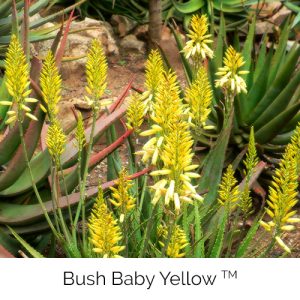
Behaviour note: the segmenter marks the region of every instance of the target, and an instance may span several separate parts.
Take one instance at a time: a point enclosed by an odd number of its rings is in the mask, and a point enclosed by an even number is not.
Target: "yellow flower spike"
[[[16,35],[12,35],[10,43],[7,52],[5,62],[6,75],[6,79],[5,83],[9,94],[13,97],[13,101],[16,105],[16,118],[9,118],[8,122],[10,123],[17,119],[18,121],[23,122],[23,113],[24,111],[28,113],[30,110],[25,104],[25,100],[31,92],[29,88],[30,83],[29,74],[29,66],[26,59],[23,49]],[[10,106],[13,104],[9,101],[1,101],[0,104]],[[36,119],[33,115],[29,114],[25,114],[32,119]]]
[[[48,148],[48,150],[56,166],[60,167],[60,158],[65,149],[66,141],[67,140],[66,136],[63,131],[59,122],[55,119],[51,125],[49,126],[46,139],[46,143]]]
[[[187,122],[183,120],[178,120],[174,124],[170,125],[168,133],[165,135],[164,144],[162,148],[161,157],[163,168],[150,173],[151,176],[163,176],[165,181],[164,184],[165,193],[162,193],[161,188],[155,184],[152,188],[155,190],[160,189],[160,191],[154,195],[155,199],[155,204],[158,200],[156,197],[165,195],[164,201],[166,206],[174,207],[176,213],[179,213],[181,208],[181,200],[187,202],[192,202],[193,199],[202,199],[197,193],[195,188],[189,181],[193,178],[198,177],[197,174],[189,172],[189,170],[195,169],[197,165],[192,165],[192,160],[193,156],[192,149],[193,141],[189,130],[189,126]]]
[[[154,141],[151,146],[145,145],[140,153],[144,155],[142,159],[146,163],[146,158],[151,160],[156,164],[158,158],[160,157],[164,142],[164,137],[170,129],[171,124],[175,123],[179,119],[183,117],[184,106],[183,105],[179,95],[180,91],[177,81],[177,77],[174,72],[170,71],[164,74],[163,79],[159,87],[157,92],[155,101],[153,104],[153,111],[151,117],[154,123],[150,129],[140,133],[141,136],[147,136],[156,135],[155,143]],[[154,159],[152,159],[154,155]]]
[[[195,79],[189,88],[187,88],[185,98],[190,108],[191,119],[193,124],[197,127],[204,127],[208,117],[211,111],[210,107],[211,105],[213,95],[211,86],[208,77],[206,69],[202,65],[198,71]]]
[[[218,194],[219,194],[218,198],[218,202],[222,205],[226,207],[229,211],[233,208],[234,204],[238,201],[239,197],[239,191],[237,183],[237,181],[234,176],[234,171],[232,167],[232,165],[229,165],[224,175],[223,175]]]
[[[147,91],[144,93],[145,101],[144,99],[145,108],[144,113],[151,112],[152,112],[152,109],[153,101],[155,101],[155,97],[158,90],[159,85],[163,79],[164,68],[163,61],[160,54],[158,50],[151,50],[151,51],[146,62],[145,69],[145,86]]]
[[[125,218],[131,210],[135,207],[136,200],[130,193],[130,189],[133,185],[132,180],[127,179],[128,175],[125,169],[124,168],[120,171],[119,175],[119,179],[117,181],[117,188],[112,187],[110,188],[112,192],[112,193],[110,201],[114,206],[118,208],[121,217],[123,214]]]
[[[293,143],[293,138],[292,141],[286,148],[278,167],[274,173],[273,178],[273,185],[269,189],[269,196],[267,202],[269,206],[266,208],[266,212],[272,220],[267,224],[272,225],[272,229],[276,237],[277,242],[286,252],[290,253],[290,249],[285,245],[281,238],[284,231],[290,231],[294,229],[294,225],[289,225],[300,222],[300,218],[291,218],[296,214],[296,210],[292,210],[297,203],[298,186],[297,163],[297,157],[299,149],[297,149]],[[298,134],[296,130],[294,137]]]
[[[58,113],[58,109],[57,105],[61,99],[62,83],[61,77],[58,70],[53,53],[49,50],[42,67],[40,79],[40,83],[43,97],[44,100],[47,105],[47,111],[51,122],[56,118]]]
[[[116,220],[113,215],[109,210],[103,199],[103,192],[100,186],[98,195],[90,216],[88,224],[90,235],[90,241],[93,247],[93,252],[98,253],[102,257],[115,258],[120,257],[119,253],[126,247],[118,245],[122,238],[121,230]]]
[[[215,81],[215,86],[223,88],[228,92],[233,93],[231,94],[247,93],[247,88],[246,84],[244,80],[240,75],[248,74],[248,71],[243,71],[239,70],[245,63],[241,54],[235,50],[232,46],[228,46],[230,47],[226,50],[225,56],[223,62],[225,66],[218,69],[216,75],[221,77]]]
[[[145,105],[141,97],[138,93],[132,93],[131,96],[127,110],[126,116],[127,116],[127,123],[128,128],[133,129],[137,132],[139,132],[142,124],[144,120],[144,117]]]
[[[79,111],[78,113],[78,117],[76,129],[75,136],[77,147],[80,152],[84,149],[83,148],[86,144],[85,132],[83,120],[82,115]]]
[[[181,258],[185,256],[187,254],[183,251],[189,244],[185,232],[181,229],[179,225],[176,225],[172,232],[170,240],[168,246],[166,250],[166,255],[171,258]],[[166,226],[164,226],[160,225],[157,230],[157,234],[160,240],[159,239],[159,243],[163,249],[164,246],[168,237],[168,230]]]
[[[199,67],[203,60],[207,58],[213,58],[213,51],[208,45],[213,42],[211,34],[208,33],[208,19],[206,15],[193,15],[191,19],[189,31],[187,35],[190,39],[186,44],[182,51],[187,59],[191,58],[196,68]]]
[[[103,48],[99,40],[93,39],[90,49],[87,55],[86,72],[87,83],[86,90],[89,95],[91,105],[93,110],[98,111],[100,110],[100,99],[104,92],[106,88],[107,84],[106,82],[107,78],[107,71],[108,67],[107,62]]]
[[[258,159],[257,153],[255,145],[255,143],[254,130],[252,126],[250,132],[248,147],[248,150],[246,154],[246,158],[243,163],[244,163],[246,170],[245,175],[246,175],[253,172],[253,170],[257,164],[259,160]]]
[[[244,220],[246,220],[253,211],[252,208],[252,199],[250,195],[249,181],[253,173],[254,169],[258,162],[257,151],[256,152],[255,142],[254,131],[253,127],[251,127],[248,146],[248,150],[246,154],[246,159],[243,161],[245,168],[244,174],[246,178],[245,186],[241,193],[241,198],[239,203],[238,204],[243,214]]]

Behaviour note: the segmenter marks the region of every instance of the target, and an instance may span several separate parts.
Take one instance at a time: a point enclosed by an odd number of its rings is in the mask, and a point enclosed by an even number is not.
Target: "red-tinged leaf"
[[[29,224],[38,220],[43,219],[44,215],[42,210],[39,204],[25,205],[12,204],[0,202],[0,223],[5,225],[14,226]],[[63,197],[59,198],[60,208],[64,209],[67,208],[69,204],[72,205],[77,204],[80,200],[80,193],[74,193],[67,197]],[[153,169],[149,167],[129,176],[128,175],[128,179],[135,179],[148,173]],[[94,187],[87,190],[86,193],[87,198],[89,199],[97,195],[98,191],[98,187]],[[113,180],[102,184],[102,189],[105,190],[117,184],[117,180]],[[48,201],[44,203],[47,211],[49,213],[53,212],[53,201]]]
[[[260,195],[263,200],[266,198],[267,194],[266,190],[257,182],[254,182],[252,186],[252,190],[255,192],[253,193],[256,193],[259,197]]]
[[[16,1],[14,0],[12,2],[12,34],[16,34],[14,35],[19,36],[19,30],[18,21],[16,5]]]
[[[66,26],[61,42],[60,46],[56,54],[56,60],[57,66],[60,66],[62,60],[66,45],[67,41],[67,38],[70,30],[70,26],[73,19],[74,9],[73,9],[66,24]]]
[[[0,258],[14,258],[14,256],[0,244]]]
[[[51,49],[52,53],[56,54],[55,53],[57,52],[59,44],[63,34],[63,30],[64,28],[63,24],[62,24],[56,36],[53,41],[52,46],[51,44]]]
[[[29,38],[29,8],[30,4],[29,0],[25,0],[24,3],[24,12],[22,26],[22,37],[23,49],[26,57],[29,62],[30,49]]]
[[[109,111],[111,113],[115,111],[124,101],[129,91],[132,87],[133,81],[134,83],[135,76],[132,76],[129,82],[122,92],[118,97],[116,101],[110,106]]]
[[[102,160],[115,150],[120,146],[122,145],[125,140],[133,131],[134,130],[127,130],[126,132],[115,141],[104,149],[98,153],[92,156],[89,162],[89,168],[91,168],[95,166],[98,162]]]

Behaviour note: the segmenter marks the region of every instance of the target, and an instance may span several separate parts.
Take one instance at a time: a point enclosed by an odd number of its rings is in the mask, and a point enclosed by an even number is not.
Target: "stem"
[[[47,221],[49,226],[56,238],[60,240],[60,237],[51,220],[48,213],[46,208],[41,198],[35,183],[30,164],[28,157],[26,146],[24,138],[24,133],[22,123],[20,119],[18,120],[18,124],[20,136],[22,146],[25,160],[27,167],[29,171],[30,177],[34,191],[38,201],[41,206],[41,208]]]
[[[80,200],[82,211],[82,233],[83,245],[84,251],[86,248],[86,225],[85,206],[84,202],[85,200],[85,194],[87,177],[88,173],[89,161],[93,145],[93,141],[95,128],[95,124],[97,119],[97,110],[93,110],[93,118],[91,132],[87,151],[85,164],[84,168],[83,179],[80,186]]]
[[[61,234],[59,225],[58,221],[58,217],[56,211],[57,207],[57,203],[55,201],[55,193],[53,188],[51,188],[51,197],[53,209],[55,224],[57,231]],[[54,169],[52,165],[51,170],[51,180],[53,186],[53,184],[55,179],[54,178]]]
[[[78,204],[75,217],[72,229],[72,233],[73,239],[75,244],[77,244],[76,230],[81,210],[81,201],[79,201],[79,204]],[[82,153],[81,149],[79,149],[78,162],[78,175],[79,181],[78,179],[79,185],[81,182],[81,178],[82,180],[81,173],[81,167]]]
[[[68,192],[67,189],[65,178],[63,171],[62,165],[60,160],[59,162],[61,175],[65,191],[65,195],[67,200],[68,207],[68,211],[71,224],[72,229],[73,227],[73,219],[70,205]]]
[[[62,230],[66,239],[69,244],[70,242],[70,236],[64,219],[60,205],[59,201],[60,197],[60,188],[58,174],[56,166],[54,168],[54,178],[53,187],[54,191],[55,199],[57,206],[58,214]]]

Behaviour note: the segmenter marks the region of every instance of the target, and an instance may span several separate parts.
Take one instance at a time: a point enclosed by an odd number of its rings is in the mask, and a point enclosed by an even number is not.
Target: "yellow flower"
[[[241,54],[235,50],[232,46],[228,46],[230,47],[226,50],[225,56],[223,60],[224,64],[224,67],[219,68],[216,74],[221,77],[215,81],[215,87],[222,87],[234,94],[238,94],[242,92],[247,93],[247,88],[246,84],[244,80],[240,75],[248,74],[248,71],[239,70],[245,63]]]
[[[128,128],[133,129],[137,132],[139,132],[142,124],[144,120],[145,105],[141,97],[138,93],[132,93],[130,99],[126,114],[127,118],[127,123]]]
[[[269,196],[267,201],[268,207],[264,209],[271,219],[268,223],[261,222],[261,225],[265,228],[267,227],[262,224],[267,224],[274,235],[278,244],[286,251],[289,252],[288,248],[281,239],[283,231],[290,231],[294,229],[292,224],[300,222],[300,218],[293,218],[297,211],[292,208],[297,204],[298,184],[297,163],[296,159],[297,153],[292,141],[292,143],[287,145],[285,152],[273,177],[272,185],[269,189]]]
[[[157,92],[155,101],[153,105],[153,111],[151,117],[154,123],[149,130],[145,131],[139,134],[143,136],[148,136],[155,135],[155,137],[151,138],[143,147],[142,151],[137,152],[136,154],[143,154],[142,161],[147,162],[150,158],[152,164],[156,164],[162,148],[164,141],[164,137],[170,129],[170,125],[177,121],[179,119],[183,117],[184,110],[183,112],[184,107],[180,98],[179,94],[180,92],[175,73],[171,71],[167,72],[169,73],[164,73],[163,79],[159,87]]]
[[[166,250],[166,255],[171,258],[181,258],[185,256],[187,254],[183,251],[189,244],[185,232],[179,227],[181,226],[176,225],[172,232],[171,237]],[[158,241],[162,248],[165,247],[165,244],[168,237],[168,230],[166,226],[159,225],[158,230],[158,237],[162,240]]]
[[[0,105],[11,106],[14,102],[16,106],[16,110],[9,110],[8,114],[9,118],[7,119],[6,124],[9,124],[17,120],[20,122],[23,122],[24,114],[31,119],[36,121],[37,119],[31,112],[31,108],[27,106],[30,102],[31,103],[39,101],[37,99],[27,97],[31,94],[31,90],[29,88],[30,84],[29,71],[29,66],[26,59],[23,49],[16,35],[12,35],[11,39],[6,56],[5,63],[5,82],[7,89],[9,93],[13,98],[13,102],[9,101],[0,101]]]
[[[44,100],[47,105],[48,109],[47,109],[49,117],[51,121],[57,116],[58,110],[57,105],[61,99],[61,89],[62,81],[56,65],[55,59],[51,51],[49,51],[46,57],[42,67],[40,81],[42,93]]]
[[[56,166],[60,166],[60,158],[65,149],[66,141],[66,136],[63,131],[61,127],[59,122],[55,119],[49,127],[47,133],[46,142],[48,149],[49,152]]]
[[[191,19],[190,29],[187,35],[190,39],[186,44],[182,51],[187,59],[191,58],[195,65],[198,66],[202,63],[201,62],[207,58],[213,58],[213,50],[207,45],[213,42],[211,34],[208,34],[208,20],[206,15],[193,15]]]
[[[119,211],[120,215],[120,220],[122,221],[126,216],[135,206],[136,199],[130,194],[130,189],[133,185],[132,181],[127,179],[128,174],[127,173],[125,169],[123,168],[119,174],[119,178],[117,182],[118,185],[117,188],[112,187],[110,188],[112,192],[111,198],[110,201]]]
[[[181,202],[193,203],[193,199],[202,201],[204,199],[197,193],[195,185],[194,187],[191,182],[193,178],[200,178],[199,173],[191,172],[199,166],[195,165],[192,165],[192,160],[193,156],[192,149],[193,141],[189,130],[189,126],[187,122],[183,120],[178,120],[174,124],[170,125],[170,129],[165,136],[165,141],[161,155],[161,159],[163,163],[163,169],[151,172],[151,176],[163,176],[164,178],[159,181],[152,187],[155,191],[152,203],[155,204],[159,199],[159,197],[164,195],[164,201],[166,206],[173,205],[176,213],[179,213],[181,206]]]
[[[107,257],[111,258],[116,257],[120,257],[119,253],[126,247],[118,245],[122,238],[121,230],[117,223],[117,221],[109,210],[103,199],[103,193],[101,188],[99,188],[99,193],[93,208],[91,214],[88,225],[90,234],[90,241],[93,246],[93,251],[98,254],[102,257]]]
[[[255,145],[255,139],[254,130],[252,126],[250,132],[248,147],[248,150],[246,154],[246,158],[244,162],[243,162],[245,166],[246,169],[245,174],[246,176],[251,177],[253,171],[259,160],[258,161],[257,153]]]
[[[252,213],[252,199],[250,195],[249,182],[254,170],[254,169],[258,162],[257,152],[256,150],[255,143],[254,130],[252,126],[251,129],[249,139],[248,150],[246,154],[246,158],[243,163],[244,163],[245,167],[246,170],[244,171],[246,182],[245,181],[245,186],[241,193],[241,198],[239,204],[238,202],[239,207],[240,207],[245,219]]]
[[[278,244],[282,249],[288,253],[291,253],[291,250],[290,249],[283,241],[279,236],[276,236],[275,239]]]
[[[187,88],[185,98],[189,105],[192,122],[196,127],[204,127],[208,117],[211,111],[210,107],[212,100],[213,95],[210,83],[208,77],[207,72],[202,65],[198,70],[196,77],[189,88]]]
[[[157,92],[159,85],[163,79],[164,68],[163,61],[160,54],[158,50],[151,50],[151,51],[146,62],[145,70],[145,83],[146,91],[143,95],[145,107],[145,113],[149,112],[148,111],[152,112],[152,107],[154,99],[155,101],[155,96]]]
[[[89,95],[86,99],[89,105],[91,105],[92,109],[99,112],[100,106],[100,99],[104,92],[107,84],[106,82],[107,76],[107,68],[108,68],[106,59],[104,51],[102,46],[99,40],[94,39],[92,42],[91,47],[87,55],[86,72],[87,83],[86,90]]]
[[[239,189],[237,183],[237,181],[234,176],[234,171],[232,167],[232,165],[229,165],[224,175],[223,175],[218,194],[218,201],[220,204],[224,206],[230,211],[234,208],[235,203],[238,201],[239,197]]]

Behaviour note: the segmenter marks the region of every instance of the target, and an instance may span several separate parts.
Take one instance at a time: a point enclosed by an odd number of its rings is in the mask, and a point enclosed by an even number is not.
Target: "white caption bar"
[[[195,299],[228,299],[232,300],[289,299],[300,299],[300,291],[298,287],[300,282],[300,259],[76,259],[0,259],[0,283],[1,299],[44,299],[67,300],[88,299],[152,299],[159,300],[166,296],[173,300],[179,299],[184,300],[191,296],[196,297]]]

